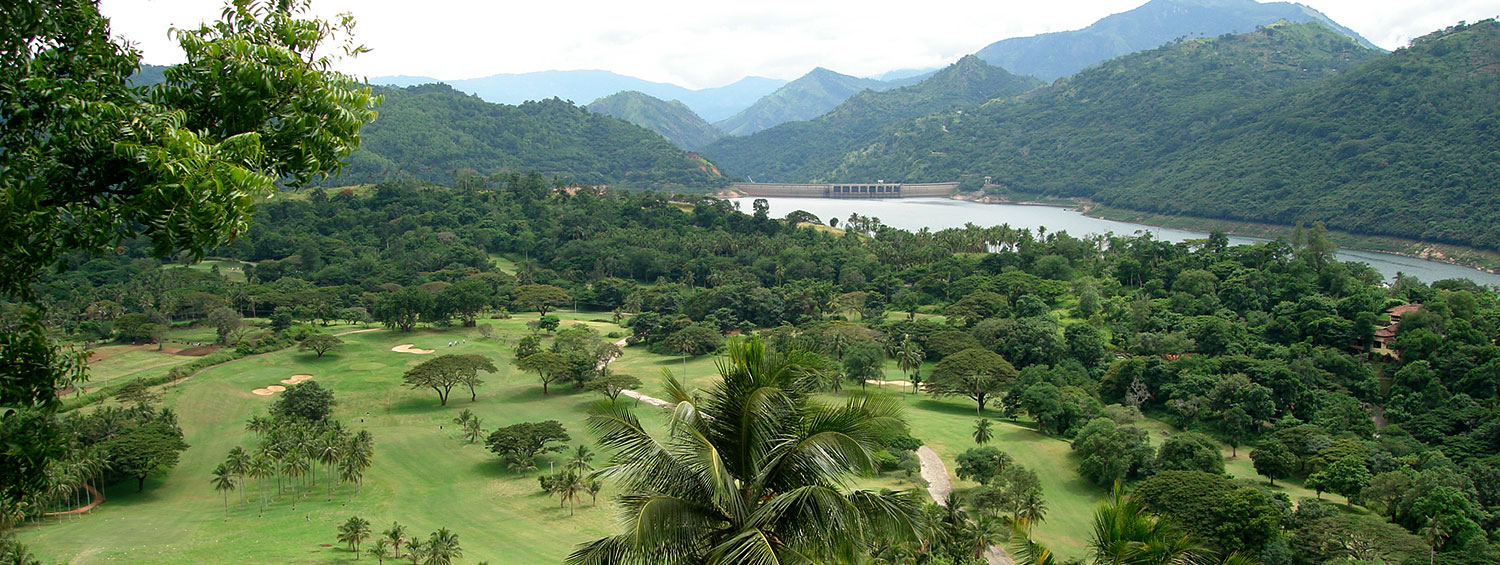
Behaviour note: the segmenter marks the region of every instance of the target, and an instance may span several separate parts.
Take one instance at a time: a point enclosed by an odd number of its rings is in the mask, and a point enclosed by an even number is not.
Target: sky
[[[1100,18],[1139,7],[1146,0],[929,0],[885,3],[860,0],[657,1],[585,0],[519,2],[488,0],[314,0],[313,13],[326,18],[351,11],[358,22],[356,38],[373,51],[338,64],[341,71],[360,76],[415,75],[448,80],[547,70],[597,69],[694,88],[721,86],[749,75],[791,80],[818,66],[863,77],[897,69],[940,67],[1000,39],[1082,28]],[[1405,46],[1411,39],[1461,21],[1475,21],[1500,15],[1500,0],[1304,0],[1307,4],[1387,50]],[[149,64],[180,63],[182,54],[167,36],[168,27],[191,27],[216,19],[223,4],[214,0],[100,0],[101,11],[112,20],[112,32],[136,44]]]

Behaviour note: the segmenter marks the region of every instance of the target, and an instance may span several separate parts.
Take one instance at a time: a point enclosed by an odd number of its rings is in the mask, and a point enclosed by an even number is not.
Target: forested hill
[[[895,86],[878,80],[860,78],[842,74],[820,67],[785,85],[738,113],[713,124],[729,135],[748,135],[788,121],[807,120],[825,113],[852,96],[866,89],[884,90]]]
[[[914,181],[955,179],[963,175],[991,176],[1008,189],[1062,196],[1091,196],[1103,189],[1138,182],[1147,171],[1182,164],[1173,160],[1189,147],[1219,139],[1221,123],[1243,115],[1244,107],[1285,90],[1312,85],[1380,56],[1319,25],[1308,23],[1271,26],[1250,34],[1186,41],[1116,59],[1023,96],[992,101],[968,112],[935,114],[906,122],[877,141],[847,154],[841,165],[827,176],[834,179],[896,178]]]
[[[724,135],[680,101],[666,101],[638,91],[624,91],[594,101],[585,107],[590,111],[618,118],[656,132],[680,147],[687,149],[696,149],[713,142]]]
[[[1341,230],[1500,249],[1500,117],[1500,23],[1490,20],[1440,31],[1414,41],[1412,46],[1317,86],[1271,99],[1224,117],[1211,136],[1184,148],[1162,165],[1140,172],[1131,181],[1100,192],[1098,198],[1124,206],[1163,212],[1283,223],[1317,220]]]
[[[704,153],[738,175],[748,175],[760,181],[816,181],[837,165],[845,153],[871,143],[888,127],[904,120],[937,112],[972,106],[993,98],[1015,95],[1041,86],[1043,82],[1032,77],[1015,75],[970,55],[915,85],[885,92],[865,91],[857,94],[828,113],[811,120],[788,122],[746,137],[726,137],[704,149]]]
[[[402,89],[378,88],[385,97],[378,119],[363,129],[361,148],[350,157],[350,165],[335,182],[374,182],[391,178],[408,177],[440,183],[453,182],[456,173],[490,175],[501,171],[538,172],[574,183],[597,185],[712,188],[728,185],[715,166],[639,126],[589,111],[556,98],[514,106],[490,103],[443,85],[425,85]]]
[[[1340,25],[1316,10],[1300,4],[1287,2],[1258,2],[1254,0],[1153,0],[1135,9],[1106,17],[1083,29],[1001,40],[982,49],[978,55],[990,63],[1020,74],[1036,76],[1048,81],[1071,75],[1096,63],[1129,53],[1158,47],[1179,38],[1190,37],[1210,37],[1228,33],[1244,33],[1283,20],[1294,22],[1319,22],[1371,49],[1376,47],[1356,33]]]

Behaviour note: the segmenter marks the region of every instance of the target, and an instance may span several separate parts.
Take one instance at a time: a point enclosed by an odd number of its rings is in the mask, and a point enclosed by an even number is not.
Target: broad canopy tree
[[[430,388],[439,394],[440,404],[445,406],[452,388],[461,385],[468,385],[471,391],[471,396],[477,398],[474,389],[483,382],[478,379],[478,372],[494,373],[497,369],[489,358],[479,355],[468,354],[466,355],[442,355],[427,361],[407,371],[404,377],[405,384],[414,389]]]
[[[1004,388],[1018,377],[1016,369],[1000,355],[981,348],[970,348],[955,353],[940,360],[929,377],[928,391],[935,396],[964,396],[977,401],[977,413],[981,414],[988,400],[1002,392]]]
[[[513,304],[522,309],[534,309],[542,316],[546,316],[548,311],[555,305],[564,303],[573,299],[565,290],[556,286],[544,284],[530,284],[517,287],[513,293]]]

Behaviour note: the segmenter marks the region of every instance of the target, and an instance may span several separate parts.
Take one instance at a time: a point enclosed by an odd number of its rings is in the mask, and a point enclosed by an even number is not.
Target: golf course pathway
[[[928,490],[934,501],[941,506],[945,506],[947,497],[952,491],[952,484],[945,465],[938,454],[931,448],[925,445],[916,450],[920,461],[920,473],[923,479],[928,482]],[[990,565],[1012,565],[1013,561],[1001,545],[990,546],[983,555]]]
[[[659,407],[668,407],[673,406],[673,403],[631,390],[620,390],[622,395]],[[613,343],[621,350],[623,357],[623,352],[628,345],[626,338]],[[600,368],[604,368],[619,357],[615,357],[602,362]]]
[[[952,490],[951,482],[945,465],[937,453],[929,447],[924,445],[916,451],[920,461],[920,476],[929,483],[928,491],[935,502],[941,506],[946,505],[946,499]]]

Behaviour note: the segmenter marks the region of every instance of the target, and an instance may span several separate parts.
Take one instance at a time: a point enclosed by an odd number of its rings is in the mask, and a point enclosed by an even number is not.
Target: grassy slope
[[[572,393],[565,385],[543,398],[534,375],[517,373],[510,365],[511,348],[535,314],[507,320],[483,320],[503,333],[500,341],[481,340],[473,330],[422,331],[407,335],[384,331],[344,336],[349,347],[324,359],[289,351],[248,358],[211,369],[167,393],[166,403],[178,410],[191,447],[173,473],[149,481],[146,493],[137,496],[127,484],[108,490],[109,502],[85,518],[22,528],[21,535],[45,561],[97,562],[112,559],[166,563],[219,562],[332,563],[353,558],[333,540],[336,526],[352,514],[369,519],[379,531],[396,519],[421,534],[445,525],[462,536],[466,561],[506,563],[558,562],[574,543],[611,531],[614,516],[601,493],[601,507],[582,504],[574,518],[538,490],[534,475],[520,478],[505,471],[495,457],[477,445],[466,445],[448,420],[465,407],[481,415],[487,429],[518,422],[558,418],[579,443],[591,441],[582,424],[584,411],[596,396]],[[351,498],[347,489],[329,503],[325,491],[300,501],[295,512],[285,496],[258,519],[254,501],[238,507],[231,496],[231,520],[223,521],[222,499],[207,485],[210,471],[233,445],[251,446],[242,424],[253,414],[262,413],[274,398],[254,396],[248,391],[305,371],[338,394],[337,416],[353,427],[370,429],[376,439],[376,458],[362,491]],[[985,415],[996,420],[994,444],[1040,475],[1049,509],[1047,520],[1037,528],[1037,538],[1064,558],[1084,555],[1094,504],[1105,492],[1080,478],[1068,442],[1038,433],[1025,421],[1002,420],[992,408]],[[404,343],[448,353],[480,353],[494,357],[501,372],[488,378],[476,404],[458,390],[447,408],[438,407],[433,393],[400,388],[400,373],[428,357],[390,352],[390,347]],[[896,385],[865,387],[872,393],[898,396],[905,402],[913,434],[939,453],[953,474],[957,454],[973,446],[970,436],[975,415],[971,400],[906,394]],[[659,369],[668,367],[699,389],[716,379],[711,355],[690,359],[684,372],[681,357],[653,355],[641,347],[630,347],[615,369],[642,378],[647,394],[661,395]],[[559,312],[565,323],[585,323],[605,334],[619,327],[594,321],[606,314]],[[869,487],[914,488],[914,480],[895,475],[860,481]],[[1244,447],[1226,470],[1235,477],[1256,478]],[[1147,419],[1155,442],[1171,427]],[[1277,484],[1295,498],[1313,494],[1295,485]],[[653,424],[661,423],[659,411],[641,408],[640,415]],[[885,368],[889,380],[904,378],[892,362]],[[463,338],[468,342],[449,349],[448,342]],[[847,384],[843,396],[859,390]],[[975,486],[965,481],[954,482],[960,488]]]
[[[584,410],[596,395],[557,394],[544,398],[530,376],[515,374],[509,365],[510,351],[467,330],[405,334],[378,332],[344,336],[350,347],[323,359],[289,351],[248,358],[214,368],[170,391],[164,401],[178,412],[190,446],[173,472],[150,480],[145,494],[136,494],[127,483],[106,490],[110,501],[85,518],[22,528],[21,536],[45,562],[149,561],[156,563],[240,562],[326,563],[348,561],[353,555],[335,544],[335,527],[350,515],[360,515],[382,529],[395,519],[422,535],[443,525],[460,534],[467,560],[509,563],[558,562],[575,543],[610,531],[614,520],[603,492],[599,508],[583,503],[574,517],[538,490],[535,475],[519,477],[505,471],[494,456],[477,445],[465,445],[448,420],[466,407],[484,417],[486,429],[523,421],[560,419],[579,444],[588,438],[582,423]],[[259,519],[254,501],[239,507],[231,495],[230,520],[224,522],[222,499],[207,485],[211,470],[233,445],[251,446],[242,426],[252,414],[263,413],[274,397],[254,396],[248,391],[305,371],[336,392],[339,402],[335,415],[354,428],[370,429],[376,440],[376,457],[361,493],[352,497],[346,488],[330,503],[324,490],[301,501],[294,512],[285,496]],[[400,388],[400,372],[428,357],[390,352],[392,345],[411,343],[445,353],[481,353],[497,358],[501,372],[490,377],[476,404],[457,391],[448,408],[438,407],[434,393]],[[445,344],[461,336],[470,342],[450,349]],[[524,326],[524,319],[496,323]]]

